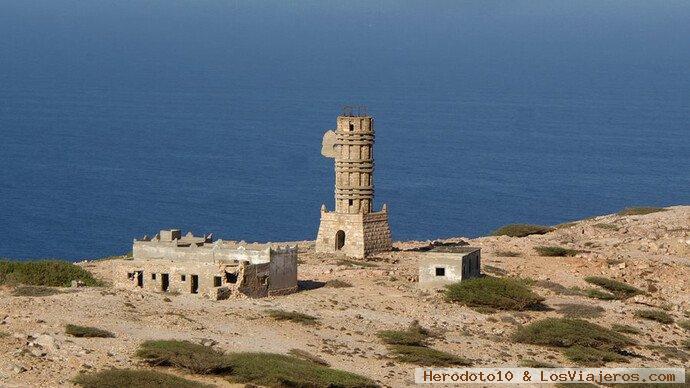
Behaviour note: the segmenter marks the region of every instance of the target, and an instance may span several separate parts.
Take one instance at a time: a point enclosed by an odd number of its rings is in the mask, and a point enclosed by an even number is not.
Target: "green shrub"
[[[401,345],[391,345],[390,350],[396,360],[403,362],[423,366],[451,366],[455,365],[466,366],[472,365],[470,361],[464,358],[430,348],[425,347]]]
[[[496,251],[495,254],[496,256],[501,257],[520,257],[522,254],[520,252],[514,251]]]
[[[667,209],[660,207],[631,207],[620,210],[617,214],[621,216],[640,215],[644,215],[652,213],[666,211]]]
[[[641,330],[635,327],[629,325],[621,324],[613,324],[611,328],[615,331],[620,333],[635,334],[641,334]]]
[[[318,318],[310,315],[292,311],[288,311],[276,309],[266,311],[270,317],[276,320],[281,321],[289,321],[308,325],[312,325],[318,323]]]
[[[627,362],[627,359],[623,356],[614,352],[605,350],[601,350],[593,348],[578,346],[574,346],[564,350],[564,355],[570,360],[583,365],[590,366],[601,366],[608,362]]]
[[[276,354],[262,353],[238,353],[229,355],[232,365],[232,374],[227,376],[230,380],[241,383],[249,383],[262,386],[275,387],[341,387],[345,388],[364,387],[378,387],[376,383],[365,377],[352,373],[326,367],[294,357]]]
[[[534,248],[540,256],[553,257],[559,257],[574,256],[579,253],[579,251],[555,246],[539,246]]]
[[[538,309],[543,307],[542,303],[545,299],[530,290],[523,281],[509,278],[498,278],[487,276],[479,278],[471,279],[446,286],[445,295],[446,300],[450,302],[459,302],[471,307],[484,307],[493,308],[501,310],[517,310]]]
[[[545,234],[554,230],[553,228],[547,226],[527,224],[509,224],[497,229],[490,234],[496,236],[524,237],[537,234],[538,235]]]
[[[610,230],[617,231],[619,230],[619,226],[609,223],[599,223],[592,225],[597,228]]]
[[[558,306],[559,307],[558,311],[566,317],[569,318],[593,318],[601,316],[605,309],[599,306],[593,306],[581,304],[563,304]]]
[[[576,346],[596,348],[603,350],[618,351],[629,345],[635,344],[635,341],[621,334],[582,319],[558,318],[546,318],[521,327],[520,327],[513,336],[514,340],[521,343],[560,347],[569,347]]]
[[[683,349],[684,348],[690,351],[690,338],[686,339],[682,342]]]
[[[609,291],[613,294],[619,299],[625,299],[643,293],[643,291],[635,287],[622,282],[602,277],[591,276],[584,279],[586,282],[597,285]]]
[[[146,341],[142,343],[136,353],[137,356],[152,365],[156,365],[171,366],[187,370],[194,373],[203,374],[221,374],[230,372],[232,368],[229,357],[213,349],[199,344],[195,344],[187,341],[181,341],[170,340],[166,341]]]
[[[195,388],[208,387],[210,386],[168,374],[150,370],[112,369],[93,373],[78,375],[72,382],[85,388],[169,388],[173,387],[178,388]]]
[[[426,346],[430,334],[428,330],[420,326],[417,321],[413,321],[407,330],[404,331],[388,330],[378,332],[377,335],[385,343],[391,345],[425,346]]]
[[[376,387],[375,383],[364,377],[351,373],[325,367],[312,361],[290,356],[266,353],[238,353],[224,354],[212,348],[185,341],[169,341],[147,341],[142,344],[136,355],[152,365],[172,366],[196,373],[221,375],[235,382],[248,383],[265,386],[279,387]]]
[[[111,332],[93,327],[81,326],[69,324],[65,328],[65,333],[72,336],[77,337],[84,337],[89,338],[93,337],[104,338],[113,338],[116,336]]]
[[[0,331],[0,338],[4,338],[9,337],[9,333],[8,333],[4,331]]]
[[[352,284],[348,282],[337,279],[333,279],[326,282],[325,287],[334,288],[347,288],[352,287]]]
[[[682,328],[686,330],[690,330],[690,320],[682,320],[678,322],[678,325]]]
[[[20,286],[14,288],[12,292],[13,296],[41,297],[56,295],[62,293],[61,291],[54,288],[49,287],[37,286]]]
[[[660,310],[647,309],[645,310],[640,310],[636,311],[634,315],[639,318],[641,318],[654,321],[665,324],[670,324],[674,322],[674,320],[669,314],[664,311]]]
[[[616,295],[606,292],[595,289],[588,289],[586,293],[586,296],[590,298],[598,299],[603,300],[617,300],[618,298]]]
[[[15,285],[25,285],[59,287],[66,287],[70,286],[73,280],[81,280],[86,286],[100,286],[102,283],[94,278],[91,273],[76,265],[65,261],[49,260],[51,261],[0,261],[0,284]]]

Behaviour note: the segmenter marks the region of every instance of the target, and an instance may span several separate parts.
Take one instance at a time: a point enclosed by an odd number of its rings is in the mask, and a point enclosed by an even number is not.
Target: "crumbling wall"
[[[207,292],[206,296],[210,299],[215,300],[222,300],[227,299],[231,296],[233,292],[229,287],[225,286],[220,286],[222,287],[216,287]]]
[[[135,289],[140,288],[147,291],[154,292],[192,293],[193,276],[197,276],[197,294],[206,295],[216,288],[214,282],[216,277],[223,279],[225,271],[218,264],[211,262],[178,261],[157,259],[149,259],[147,260],[123,260],[118,263],[113,283],[117,287]],[[140,271],[142,275],[142,287],[138,287],[137,276]],[[168,287],[164,290],[164,275],[167,275]]]
[[[297,270],[297,250],[296,249],[285,252],[272,254],[272,256],[269,268],[270,273],[269,278],[269,295],[283,295],[296,292],[298,287]]]
[[[270,263],[254,264],[245,264],[243,263],[240,268],[240,273],[238,283],[238,291],[252,298],[258,298],[268,296],[269,285],[270,267]]]

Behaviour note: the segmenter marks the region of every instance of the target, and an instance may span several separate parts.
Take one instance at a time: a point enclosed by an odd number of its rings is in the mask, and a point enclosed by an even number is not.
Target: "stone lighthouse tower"
[[[351,257],[362,258],[378,252],[388,251],[392,248],[387,209],[385,203],[379,212],[373,212],[374,186],[373,182],[374,164],[373,152],[374,136],[373,118],[365,114],[347,112],[337,118],[337,125],[335,131],[331,130],[325,133],[322,146],[322,154],[326,157],[335,159],[335,211],[329,212],[323,204],[321,208],[321,220],[316,243],[316,252],[341,252]]]

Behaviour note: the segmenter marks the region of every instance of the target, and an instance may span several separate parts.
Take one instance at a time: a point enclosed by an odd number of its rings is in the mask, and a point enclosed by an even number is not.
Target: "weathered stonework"
[[[316,242],[316,251],[325,253],[340,252],[352,257],[361,258],[380,252],[392,250],[391,236],[386,204],[380,212],[372,212],[374,193],[373,175],[374,169],[373,149],[374,139],[373,117],[368,116],[356,116],[338,116],[336,130],[326,132],[323,140],[322,155],[335,159],[335,212],[329,212],[323,204],[321,210],[321,221]]]
[[[419,276],[419,288],[425,290],[433,290],[442,288],[446,285],[481,276],[481,249],[476,247],[465,247],[453,252],[428,252],[420,253]]]
[[[151,291],[201,294],[212,299],[224,299],[234,294],[242,294],[252,297],[263,297],[273,295],[284,295],[297,291],[297,247],[283,247],[260,244],[241,244],[219,240],[214,242],[211,236],[196,237],[189,234],[183,237],[178,230],[165,230],[150,240],[146,237],[140,240],[133,240],[133,260],[121,260],[115,280],[116,287],[139,288]]]

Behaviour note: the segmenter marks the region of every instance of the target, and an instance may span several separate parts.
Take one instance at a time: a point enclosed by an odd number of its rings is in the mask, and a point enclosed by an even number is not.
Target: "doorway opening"
[[[340,250],[344,247],[345,243],[345,232],[341,230],[340,230],[336,233],[335,246],[336,250]]]
[[[163,292],[167,292],[169,289],[169,274],[165,273],[161,274],[161,288]]]
[[[136,275],[137,279],[137,286],[141,288],[143,288],[143,271],[137,271]]]
[[[191,275],[191,293],[196,294],[199,292],[199,279],[198,275]]]

